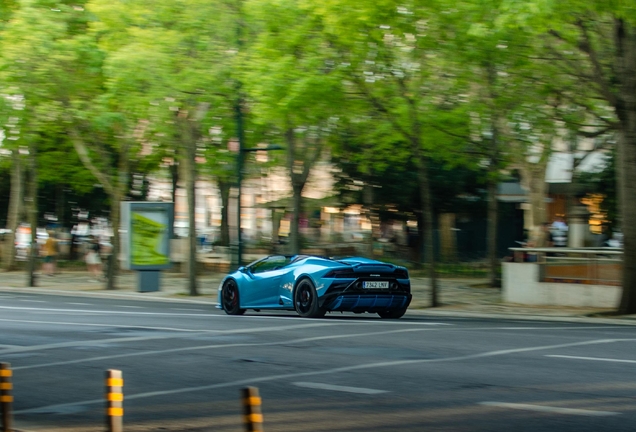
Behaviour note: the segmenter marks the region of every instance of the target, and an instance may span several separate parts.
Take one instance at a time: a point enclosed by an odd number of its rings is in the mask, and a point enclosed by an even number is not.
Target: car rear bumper
[[[329,311],[371,312],[372,313],[393,310],[398,310],[407,308],[411,301],[413,295],[404,293],[370,294],[372,293],[358,294],[349,293],[345,294],[339,294],[333,297],[325,298],[322,303],[322,307]]]

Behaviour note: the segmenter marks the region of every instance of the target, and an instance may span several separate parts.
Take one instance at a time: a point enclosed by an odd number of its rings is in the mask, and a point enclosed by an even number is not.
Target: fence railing
[[[539,282],[548,282],[572,283],[598,285],[620,286],[621,282],[623,262],[622,257],[623,253],[620,248],[569,248],[558,247],[554,248],[511,248],[515,262],[533,262],[539,264]]]

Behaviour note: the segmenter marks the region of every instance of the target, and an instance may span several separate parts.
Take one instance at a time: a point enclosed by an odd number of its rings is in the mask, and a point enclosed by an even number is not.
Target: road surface
[[[333,314],[318,320],[299,319],[292,313],[253,313],[231,318],[207,304],[170,301],[151,301],[0,292],[0,362],[10,362],[14,371],[15,427],[23,431],[104,431],[104,374],[107,369],[121,369],[124,377],[124,422],[126,431],[243,431],[239,391],[248,384],[259,388],[263,403],[265,431],[516,431],[636,431],[636,326],[484,319],[434,318],[412,313],[399,320],[382,320],[373,315]]]

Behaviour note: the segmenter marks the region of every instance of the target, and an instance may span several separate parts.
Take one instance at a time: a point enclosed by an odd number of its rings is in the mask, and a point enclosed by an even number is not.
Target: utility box
[[[159,278],[160,270],[171,268],[170,249],[174,217],[174,204],[170,202],[121,202],[121,225],[120,234],[122,250],[122,268],[138,271],[139,279],[138,292],[159,291]]]

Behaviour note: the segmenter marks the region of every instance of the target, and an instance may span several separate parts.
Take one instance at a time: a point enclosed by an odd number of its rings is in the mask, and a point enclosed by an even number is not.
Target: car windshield
[[[274,255],[261,260],[254,263],[249,266],[250,271],[255,274],[264,272],[268,271],[277,270],[286,266],[292,262],[292,257],[281,255]]]

